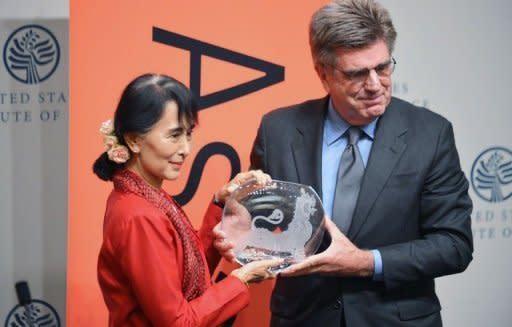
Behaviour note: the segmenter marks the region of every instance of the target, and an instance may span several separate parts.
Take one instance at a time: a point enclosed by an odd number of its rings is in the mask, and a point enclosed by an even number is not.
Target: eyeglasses
[[[373,68],[366,68],[362,69],[354,70],[343,71],[336,67],[330,66],[341,73],[349,80],[356,83],[360,83],[365,82],[368,78],[373,69],[380,78],[389,78],[394,71],[396,65],[396,61],[392,56],[388,62],[382,63],[378,65]]]

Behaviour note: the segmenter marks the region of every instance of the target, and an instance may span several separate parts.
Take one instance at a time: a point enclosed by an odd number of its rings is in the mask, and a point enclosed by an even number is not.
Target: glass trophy
[[[278,258],[285,259],[279,267],[274,267],[270,270],[277,273],[292,264],[300,262],[317,251],[322,241],[325,229],[324,224],[324,211],[320,198],[310,186],[274,180],[262,186],[254,181],[243,184],[236,189],[227,200],[223,212],[221,226],[226,235],[226,239],[235,245],[234,250],[236,261],[242,265],[258,260],[264,260]]]

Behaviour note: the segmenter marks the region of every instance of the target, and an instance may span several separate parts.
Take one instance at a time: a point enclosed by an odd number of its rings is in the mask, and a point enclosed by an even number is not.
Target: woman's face
[[[169,180],[174,180],[179,177],[180,170],[184,162],[190,151],[193,127],[184,122],[178,121],[178,109],[177,104],[173,101],[169,101],[166,105],[164,112],[160,120],[154,125],[150,131],[143,135],[135,137],[135,148],[132,146],[132,152],[136,152],[132,161],[128,167],[134,170],[151,185],[159,189],[164,179]]]

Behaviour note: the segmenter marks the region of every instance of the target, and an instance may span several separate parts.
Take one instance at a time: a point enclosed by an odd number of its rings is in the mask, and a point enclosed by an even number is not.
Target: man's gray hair
[[[309,34],[310,45],[313,57],[315,62],[332,66],[336,65],[336,51],[341,48],[350,49],[354,49],[363,48],[370,45],[379,40],[384,40],[391,54],[392,53],[397,35],[388,11],[374,0],[336,0],[321,8],[313,14],[310,25]]]

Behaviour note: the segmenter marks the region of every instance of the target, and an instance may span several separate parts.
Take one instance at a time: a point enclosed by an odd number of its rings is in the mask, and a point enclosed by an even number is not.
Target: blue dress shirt
[[[344,120],[336,111],[331,101],[329,101],[328,111],[326,116],[323,133],[322,156],[322,200],[325,211],[331,218],[332,214],[333,204],[337,179],[337,174],[342,154],[348,143],[348,137],[344,134],[351,125]],[[370,153],[374,140],[376,126],[378,118],[369,124],[360,127],[364,133],[357,143],[363,162],[366,167]],[[374,261],[374,280],[382,280],[382,261],[380,251],[376,250],[372,250]]]

